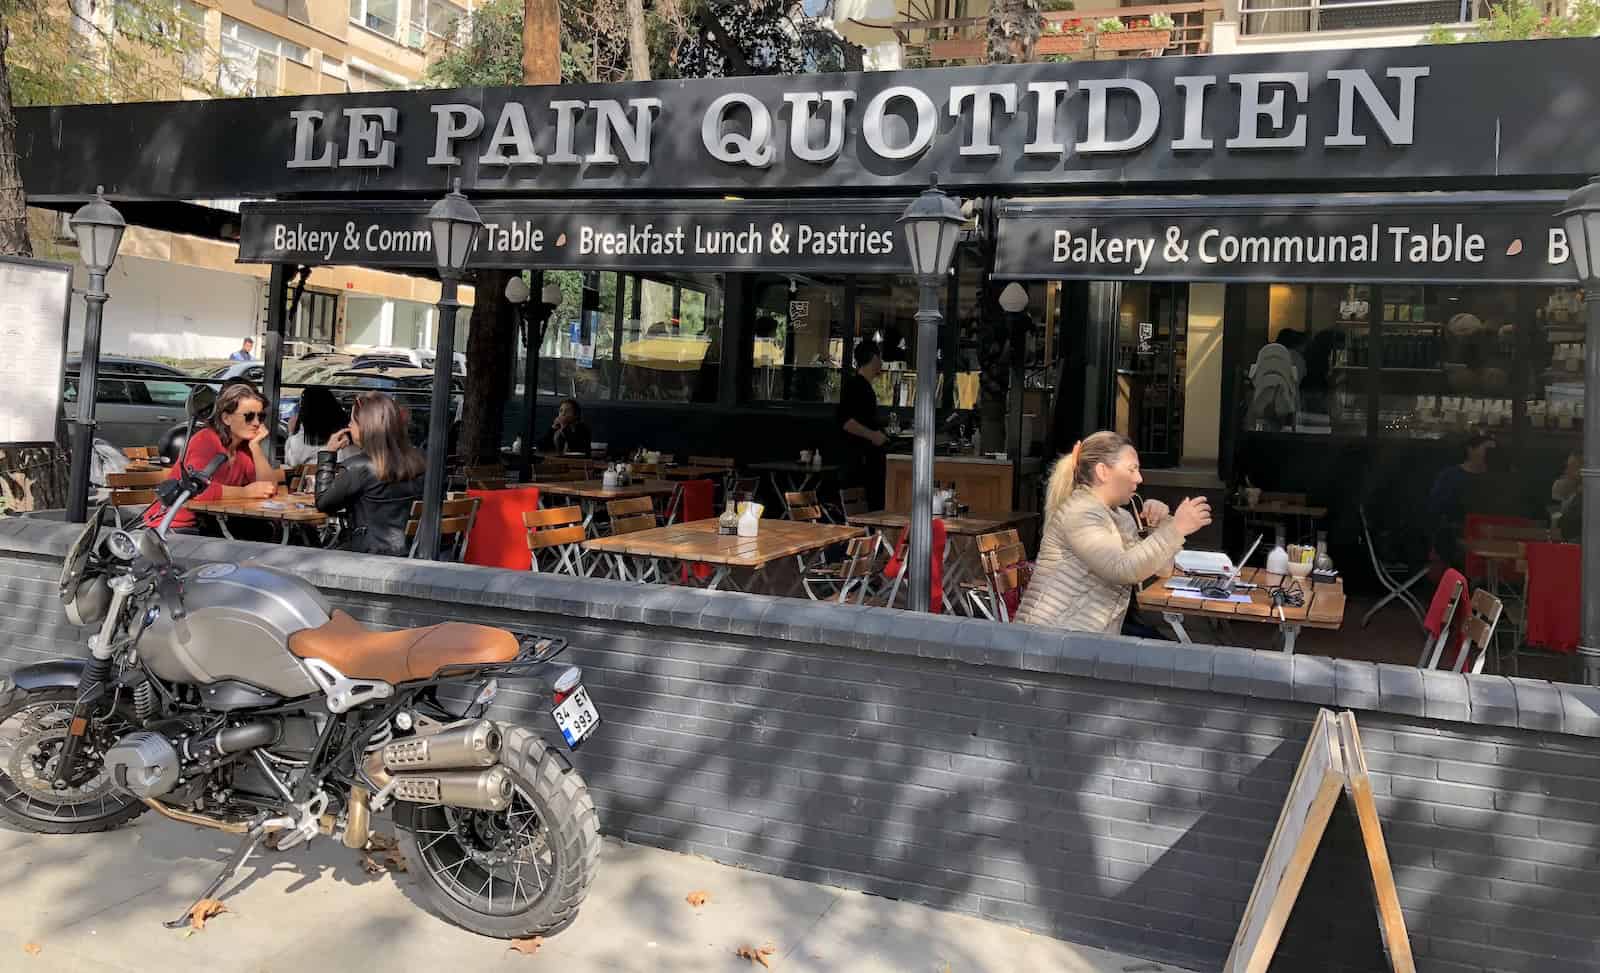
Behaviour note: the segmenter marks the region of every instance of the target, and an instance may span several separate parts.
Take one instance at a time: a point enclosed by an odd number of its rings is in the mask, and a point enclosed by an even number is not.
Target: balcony
[[[1330,31],[1365,31],[1398,28],[1414,28],[1424,30],[1436,24],[1463,24],[1472,22],[1479,6],[1478,0],[1240,0],[1238,14],[1239,34],[1246,37],[1273,34],[1319,33]]]
[[[1042,14],[1043,26],[1033,60],[1104,60],[1112,58],[1170,56],[1206,53],[1210,48],[1210,27],[1224,12],[1221,0],[1046,12]],[[987,17],[897,21],[893,28],[902,48],[904,67],[963,66],[985,63],[987,46]],[[1151,18],[1159,14],[1172,19],[1171,29],[1150,28]],[[1114,17],[1125,26],[1121,31],[1099,29],[1099,22]]]

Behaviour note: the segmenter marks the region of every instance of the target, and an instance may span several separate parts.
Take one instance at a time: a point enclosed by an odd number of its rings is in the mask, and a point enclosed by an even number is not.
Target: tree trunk
[[[1041,9],[1039,0],[990,0],[989,16],[987,28],[988,40],[987,61],[992,64],[1028,63],[1034,60],[1035,46],[1041,30]]]
[[[528,84],[559,84],[561,79],[560,43],[561,21],[559,0],[524,0],[523,43],[523,83]]]
[[[504,297],[504,290],[511,273],[500,270],[484,270],[477,273],[474,304],[466,353],[468,369],[459,452],[468,464],[495,464],[501,461],[502,428],[511,386],[511,370],[516,361],[517,329],[516,314]]]
[[[646,81],[651,80],[650,61],[643,0],[627,0],[627,15],[629,22],[629,52],[632,80],[637,81]]]

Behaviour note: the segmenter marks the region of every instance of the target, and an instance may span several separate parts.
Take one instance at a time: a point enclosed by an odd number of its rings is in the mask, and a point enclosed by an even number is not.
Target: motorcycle
[[[357,851],[368,847],[374,815],[392,806],[397,843],[434,913],[481,935],[510,939],[549,934],[572,921],[595,875],[600,844],[595,810],[584,781],[563,753],[530,728],[483,718],[504,680],[538,680],[550,691],[553,718],[569,750],[578,748],[601,724],[578,667],[559,663],[566,640],[455,622],[402,631],[369,631],[297,576],[249,562],[208,564],[186,571],[173,562],[166,540],[174,514],[209,485],[221,459],[202,471],[181,468],[159,491],[167,513],[157,528],[123,529],[112,507],[100,506],[69,549],[59,581],[68,620],[98,629],[88,640],[89,658],[28,665],[0,681],[0,818],[29,831],[53,835],[115,829],[149,810],[179,822],[241,836],[238,849],[192,908],[166,925],[176,928],[223,886],[258,848],[282,852],[324,836]],[[201,386],[189,399],[190,432],[214,407],[215,391]]]

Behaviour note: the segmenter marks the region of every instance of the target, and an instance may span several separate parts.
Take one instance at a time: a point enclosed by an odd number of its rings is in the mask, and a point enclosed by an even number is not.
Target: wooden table
[[[672,480],[706,479],[721,480],[733,471],[727,468],[687,464],[673,465],[647,464],[635,464],[634,469],[661,479]]]
[[[227,523],[230,517],[269,522],[278,525],[281,532],[279,544],[287,544],[295,526],[314,531],[321,528],[328,520],[327,516],[316,509],[313,495],[281,493],[274,498],[263,500],[241,500],[189,501],[184,509],[213,516],[217,521],[224,538],[233,539]]]
[[[584,549],[612,555],[620,561],[628,556],[711,564],[716,570],[706,585],[709,590],[716,590],[729,581],[732,570],[751,571],[753,583],[774,562],[810,553],[847,540],[864,532],[858,527],[762,519],[757,537],[742,537],[718,534],[718,519],[708,518],[628,534],[584,541]]]
[[[981,569],[975,538],[982,535],[1023,525],[1039,518],[1039,513],[1021,511],[972,512],[960,517],[940,517],[946,528],[947,543],[944,555],[943,590],[946,603],[953,609],[970,614],[967,603],[961,596],[961,585],[975,566]],[[848,523],[879,530],[905,530],[910,522],[910,514],[884,510],[849,516]],[[959,546],[955,538],[961,538]]]
[[[1140,608],[1160,611],[1164,620],[1174,628],[1182,643],[1193,644],[1185,628],[1186,618],[1201,618],[1216,621],[1241,621],[1278,625],[1283,636],[1285,653],[1293,655],[1299,632],[1305,628],[1336,630],[1342,627],[1346,601],[1341,581],[1319,583],[1307,578],[1298,582],[1307,595],[1304,606],[1275,608],[1271,603],[1268,590],[1278,585],[1285,576],[1268,573],[1263,569],[1245,567],[1239,580],[1258,586],[1238,593],[1251,597],[1248,603],[1182,597],[1165,587],[1166,575],[1159,576],[1138,592],[1136,601]]]
[[[578,499],[584,511],[583,526],[591,535],[594,531],[594,517],[599,504],[605,501],[650,497],[670,496],[676,488],[675,484],[659,479],[638,481],[625,486],[606,488],[603,480],[593,480],[566,482],[534,483],[540,490],[542,504],[547,498],[562,496]],[[548,507],[554,504],[544,503]]]

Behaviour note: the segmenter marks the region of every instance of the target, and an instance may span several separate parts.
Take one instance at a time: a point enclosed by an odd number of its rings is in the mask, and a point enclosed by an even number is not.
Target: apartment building
[[[180,29],[188,33],[182,87],[171,98],[251,97],[386,90],[418,86],[426,71],[430,53],[451,31],[464,30],[473,0],[177,0]],[[185,359],[223,358],[266,327],[267,269],[237,263],[237,246],[229,242],[132,227],[127,234],[109,280],[102,349],[108,354]],[[433,347],[438,285],[429,280],[356,268],[331,267],[312,270],[287,338],[304,350],[344,345],[425,348]],[[73,261],[72,237],[64,222],[53,215],[35,221],[51,239],[36,241],[41,255]],[[83,306],[75,301],[71,347],[78,346]],[[238,201],[206,200],[199,204],[236,212]],[[252,151],[249,133],[237,133],[240,151]],[[100,17],[114,17],[115,4],[101,4]],[[463,346],[468,308],[463,311],[458,347]],[[471,305],[471,288],[463,288],[462,303]]]

